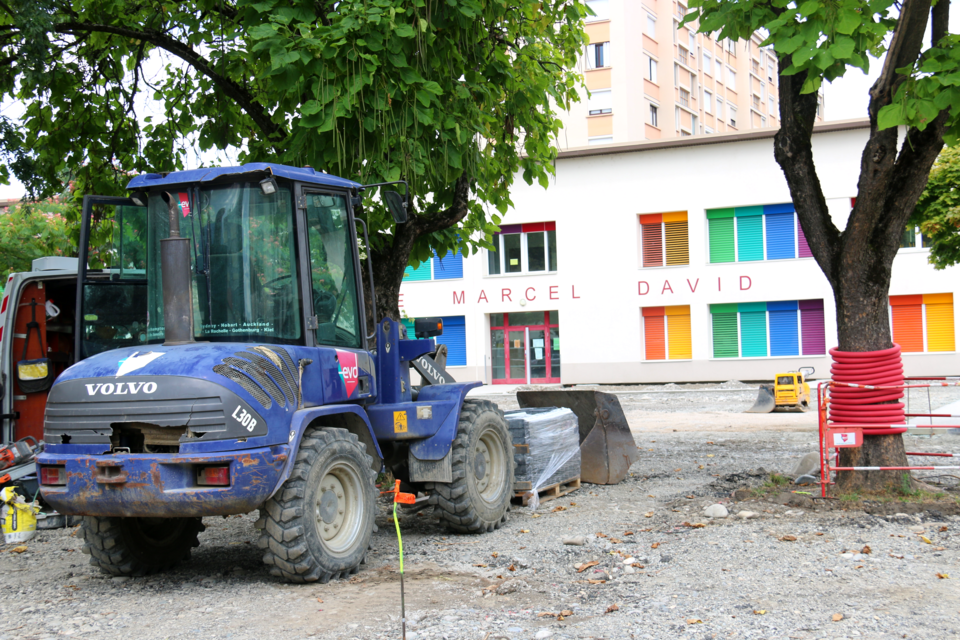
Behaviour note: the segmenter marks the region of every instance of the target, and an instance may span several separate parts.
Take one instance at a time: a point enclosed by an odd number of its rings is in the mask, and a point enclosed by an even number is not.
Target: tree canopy
[[[10,0],[0,5],[0,96],[26,105],[20,123],[0,122],[4,172],[11,171],[38,196],[61,190],[60,175],[70,172],[80,193],[120,194],[131,172],[175,170],[184,166],[192,150],[237,149],[241,161],[270,161],[318,168],[365,184],[407,179],[414,197],[408,224],[395,226],[384,208],[367,195],[363,214],[370,226],[378,286],[386,286],[386,308],[396,310],[396,292],[411,253],[415,262],[457,247],[467,253],[483,244],[510,205],[509,189],[516,175],[546,185],[556,151],[551,142],[561,126],[556,111],[577,100],[582,81],[574,66],[586,41],[582,24],[588,8],[579,0],[293,0]]]
[[[38,203],[22,203],[12,206],[8,212],[0,217],[0,275],[4,282],[11,273],[31,270],[32,261],[37,258],[48,256],[76,256],[76,240],[71,234],[66,215],[70,205],[50,201]]]
[[[960,148],[948,148],[943,151],[931,171],[928,183],[909,222],[909,226],[919,226],[926,244],[930,249],[930,261],[938,270],[960,263]]]

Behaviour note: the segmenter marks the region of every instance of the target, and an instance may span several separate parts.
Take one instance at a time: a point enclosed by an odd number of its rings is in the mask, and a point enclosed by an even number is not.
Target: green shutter
[[[738,347],[738,339],[737,312],[715,313],[712,314],[713,324],[713,350],[715,358],[735,358],[739,356]]]
[[[724,303],[720,304],[710,304],[709,306],[711,314],[728,313],[735,313],[739,310],[737,303]]]
[[[763,238],[763,215],[743,217],[737,217],[737,235],[738,261],[759,261],[764,259]]]
[[[403,277],[403,281],[426,281],[431,280],[431,260],[427,260],[423,262],[415,269],[410,266],[406,267]]]
[[[741,357],[764,357],[768,356],[767,343],[766,311],[740,311]]]
[[[735,214],[735,208],[726,208],[724,209],[710,209],[706,211],[706,215],[708,219],[734,218]]]
[[[729,218],[709,219],[710,263],[735,262],[734,232],[734,218]]]
[[[414,339],[414,319],[408,318],[401,318],[401,324],[406,327],[407,335],[407,339]]]

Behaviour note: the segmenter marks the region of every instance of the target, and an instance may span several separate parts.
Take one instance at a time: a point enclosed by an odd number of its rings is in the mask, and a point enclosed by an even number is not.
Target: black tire
[[[317,428],[308,431],[303,437],[291,475],[273,497],[262,506],[263,530],[258,545],[265,550],[263,562],[270,567],[271,574],[290,582],[325,582],[357,572],[367,553],[374,528],[377,493],[375,485],[376,474],[371,467],[372,460],[356,436],[345,429]]]
[[[189,558],[191,549],[199,545],[198,534],[205,529],[200,518],[131,518],[85,516],[82,523],[82,533],[84,540],[83,552],[91,555],[90,564],[99,567],[103,572],[116,576],[142,576],[165,570]]]
[[[513,493],[514,473],[514,456],[511,435],[502,411],[491,401],[465,400],[461,411],[457,435],[452,444],[452,459],[453,479],[452,483],[426,483],[426,487],[432,494],[432,500],[438,508],[441,518],[451,530],[463,533],[493,531],[506,521],[506,514]]]

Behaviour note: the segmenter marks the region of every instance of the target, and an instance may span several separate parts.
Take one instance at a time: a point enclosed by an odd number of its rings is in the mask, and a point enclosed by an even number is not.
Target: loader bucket
[[[517,397],[520,408],[554,407],[569,408],[578,417],[581,460],[581,481],[594,484],[617,484],[627,476],[630,466],[639,459],[639,452],[618,399],[615,395],[591,390],[548,390],[544,391],[517,391]]]
[[[771,385],[761,385],[759,388],[758,397],[754,405],[745,411],[747,413],[771,413],[776,407],[775,399]]]

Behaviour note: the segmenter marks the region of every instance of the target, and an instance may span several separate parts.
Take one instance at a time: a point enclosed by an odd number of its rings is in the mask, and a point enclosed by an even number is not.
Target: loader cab
[[[796,371],[777,374],[775,378],[775,401],[777,406],[807,406],[809,402],[810,391],[805,376],[814,373],[812,368],[806,367]]]

